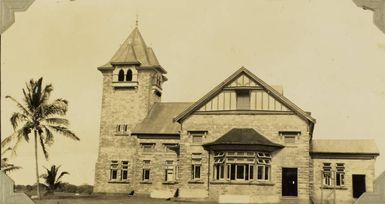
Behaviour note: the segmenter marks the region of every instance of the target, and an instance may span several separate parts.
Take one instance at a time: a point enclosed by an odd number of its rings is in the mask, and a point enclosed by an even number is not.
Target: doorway
[[[298,184],[297,177],[298,179],[297,172],[297,168],[282,168],[282,196],[298,196]]]
[[[366,193],[366,188],[365,175],[352,175],[353,194],[353,198],[359,198],[365,191]]]

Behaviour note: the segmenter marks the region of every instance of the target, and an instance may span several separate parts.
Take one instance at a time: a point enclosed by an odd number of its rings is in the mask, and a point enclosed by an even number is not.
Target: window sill
[[[112,86],[118,88],[122,87],[123,88],[127,87],[128,88],[134,88],[138,87],[138,82],[136,81],[116,81],[112,83]]]
[[[200,180],[191,180],[189,181],[188,182],[188,183],[193,184],[204,184],[204,181]]]
[[[152,182],[150,181],[140,181],[140,184],[152,184]]]
[[[237,185],[256,185],[271,186],[276,185],[272,182],[268,181],[228,181],[224,180],[222,181],[211,181],[210,184],[220,184]]]
[[[116,133],[113,135],[118,136],[129,136],[129,133]]]
[[[127,181],[123,181],[115,180],[111,180],[107,182],[109,183],[122,184],[127,184],[131,182]]]
[[[190,146],[202,146],[203,143],[191,143]]]
[[[322,186],[321,189],[329,189],[344,190],[348,190],[348,188],[344,186],[334,186],[336,187],[330,186]]]
[[[177,181],[165,181],[163,182],[162,183],[162,184],[169,185],[179,184],[178,183]]]

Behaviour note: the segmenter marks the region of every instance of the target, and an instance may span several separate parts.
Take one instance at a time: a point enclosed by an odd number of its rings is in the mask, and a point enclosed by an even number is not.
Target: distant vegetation
[[[55,191],[55,192],[72,193],[86,194],[88,195],[92,194],[93,190],[93,186],[88,184],[80,185],[79,186],[67,183],[62,183]],[[36,185],[16,185],[15,187],[15,191],[18,192],[23,192],[30,196],[35,195],[36,195]],[[44,187],[41,183],[39,188],[44,189]]]

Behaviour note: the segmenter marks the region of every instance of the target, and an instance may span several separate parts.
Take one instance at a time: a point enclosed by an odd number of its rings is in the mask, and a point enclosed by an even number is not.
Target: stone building
[[[161,102],[162,84],[167,80],[166,71],[159,63],[152,49],[146,45],[138,29],[136,27],[108,63],[98,68],[103,76],[103,89],[99,152],[95,170],[95,182],[94,191],[98,193],[125,193],[146,194],[155,197],[177,197],[181,199],[205,199],[220,202],[257,203],[331,203],[336,200],[340,203],[353,203],[364,191],[372,191],[373,187],[375,158],[380,154],[372,141],[328,140],[314,140],[313,135],[315,120],[310,113],[303,110],[284,96],[282,86],[271,86],[243,67],[239,69],[199,100],[191,103],[173,103]]]

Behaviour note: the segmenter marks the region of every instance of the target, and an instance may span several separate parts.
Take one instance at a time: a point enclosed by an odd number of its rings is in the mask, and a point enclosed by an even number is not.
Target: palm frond
[[[29,121],[29,119],[27,115],[21,113],[15,112],[14,112],[11,117],[10,120],[14,130],[15,129],[16,129],[19,123],[21,122],[25,122]]]
[[[49,156],[47,149],[46,151],[46,149],[43,138],[42,139],[41,134],[39,134],[40,138],[39,136],[40,140],[40,144],[42,148],[42,150],[46,159],[47,161]]]
[[[35,109],[40,106],[41,97],[42,93],[42,78],[39,78],[37,82],[35,83],[31,80],[32,91],[31,95],[32,93],[31,101],[32,105]]]
[[[49,117],[52,116],[57,116],[55,115],[63,116],[65,115],[68,109],[68,103],[66,100],[62,99],[55,99],[51,104],[47,104],[44,108],[43,116]]]
[[[41,99],[40,100],[40,104],[45,104],[48,100],[50,95],[53,90],[53,86],[51,84],[47,84],[49,85],[46,85],[42,91]]]
[[[13,150],[11,149],[13,148],[9,147],[7,148],[1,152],[1,155],[4,155],[6,152],[11,151]]]
[[[29,111],[28,110],[26,107],[21,104],[21,103],[11,96],[7,96],[4,98],[7,98],[11,100],[16,103],[17,107],[22,111],[24,115],[31,115],[31,112]]]
[[[56,180],[56,182],[60,182],[61,177],[63,177],[65,175],[69,175],[69,172],[65,172],[67,171],[63,172],[62,172]]]
[[[45,143],[49,145],[49,146],[52,145],[54,141],[54,137],[51,131],[45,126],[43,128],[46,134],[46,136]]]
[[[6,173],[21,169],[22,169],[22,167],[16,166],[5,166],[7,167],[2,167],[2,170]]]
[[[67,126],[69,125],[69,121],[67,119],[63,118],[47,118],[42,120],[47,123],[47,124],[61,126]]]
[[[70,130],[65,127],[61,126],[55,126],[49,125],[48,127],[53,130],[62,135],[74,140],[78,140],[78,141],[81,139],[79,138]]]

